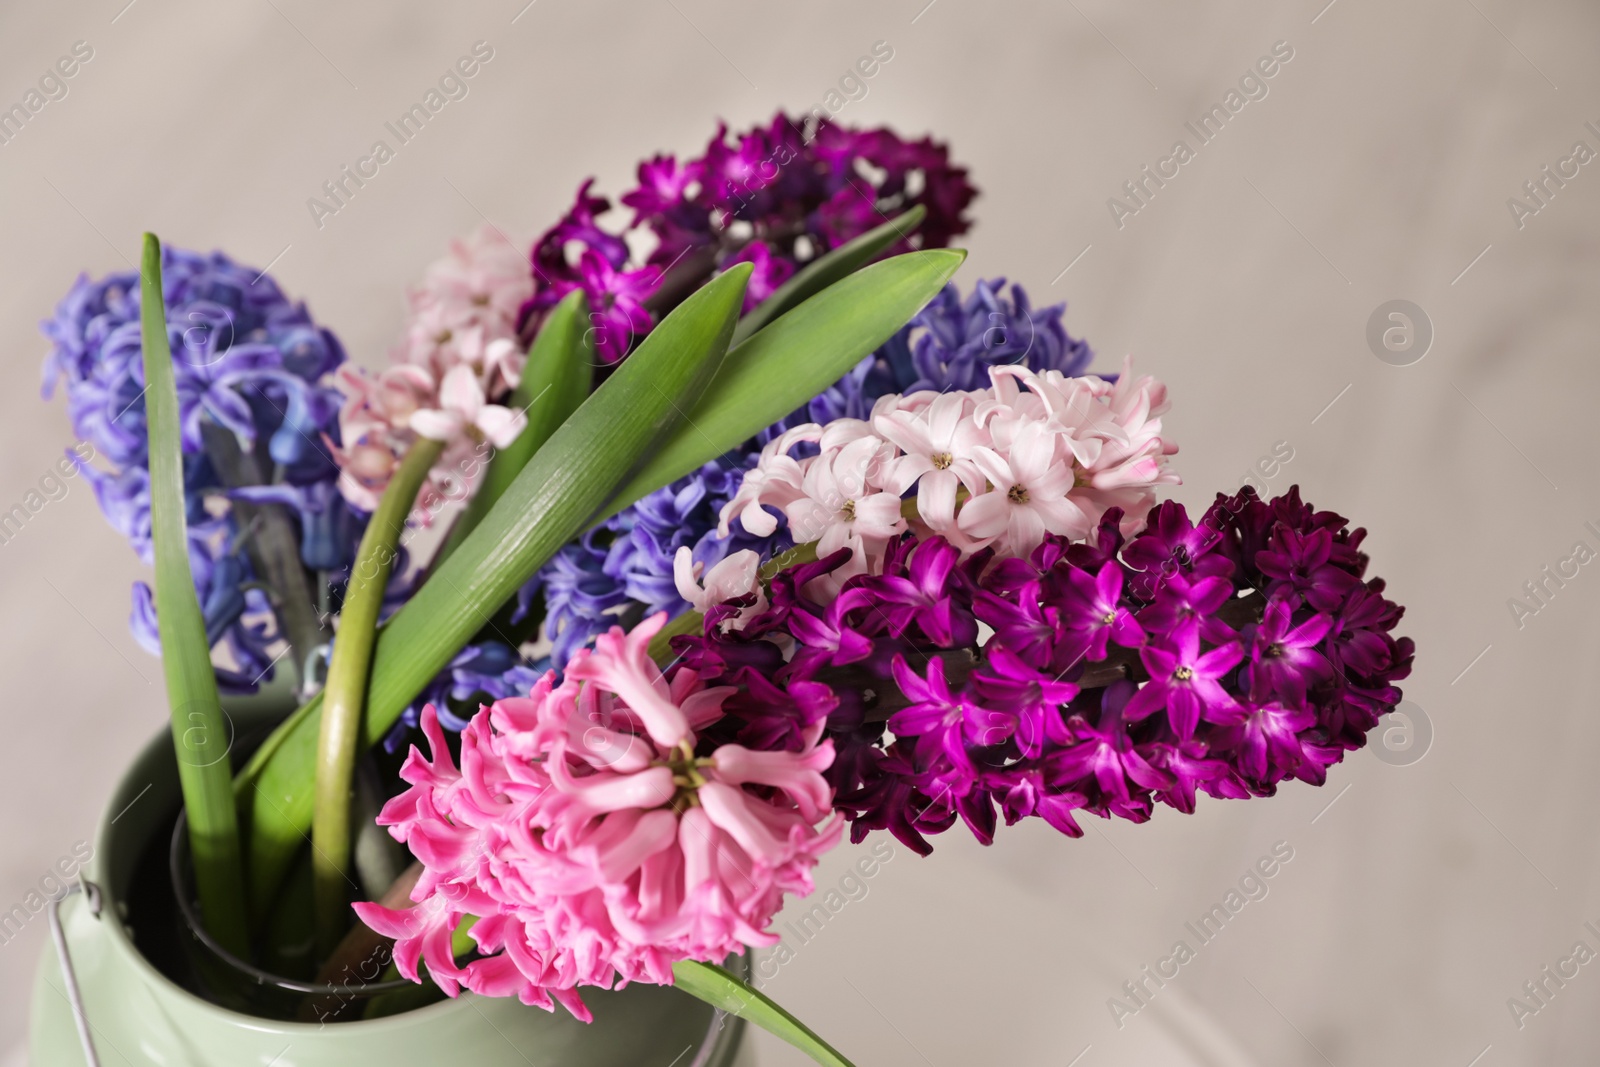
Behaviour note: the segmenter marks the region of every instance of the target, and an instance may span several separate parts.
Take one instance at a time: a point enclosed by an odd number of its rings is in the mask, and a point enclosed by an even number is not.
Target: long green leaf
[[[195,590],[189,561],[178,402],[165,313],[159,239],[148,233],[144,235],[141,292],[142,349],[149,444],[151,519],[155,569],[155,596],[163,664],[197,889],[206,928],[223,947],[241,957],[248,955],[245,889],[229,756],[232,738],[220,704],[203,615]]]
[[[850,1061],[783,1008],[750,985],[721,967],[693,961],[681,960],[673,965],[675,986],[718,1009],[757,1025],[802,1051],[823,1067],[853,1067]]]
[[[723,370],[679,426],[618,495],[600,520],[734,448],[822,391],[886,341],[941,289],[966,257],[962,250],[931,250],[904,254],[859,270],[773,322],[730,353]]]
[[[926,217],[926,208],[917,204],[911,209],[847,243],[826,253],[804,267],[757,307],[742,318],[734,334],[733,345],[738,345],[793,308],[859,269],[897,242],[909,236]]]
[[[495,452],[490,460],[481,485],[462,512],[430,566],[437,569],[484,519],[536,452],[591,393],[594,367],[594,351],[588,327],[588,307],[582,290],[575,290],[550,310],[528,354],[522,377],[508,404],[526,414],[528,424],[512,444]]]
[[[541,447],[488,516],[384,628],[374,650],[365,726],[368,745],[382,738],[404,708],[505,601],[564,543],[584,529],[708,384],[724,359],[751,268],[742,263],[703,287],[665,318],[621,367]],[[270,743],[275,751],[265,765],[246,769],[256,775],[252,797],[251,875],[257,898],[265,898],[279,882],[310,821],[320,711],[295,716],[287,735]]]

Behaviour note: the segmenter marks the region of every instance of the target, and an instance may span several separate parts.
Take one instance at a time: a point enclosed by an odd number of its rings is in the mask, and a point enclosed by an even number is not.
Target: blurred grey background
[[[1079,842],[1034,824],[1003,831],[987,850],[956,829],[923,861],[903,849],[766,987],[864,1064],[1440,1064],[1449,1067],[1592,1063],[1600,1058],[1600,964],[1587,964],[1519,1027],[1506,1002],[1600,928],[1596,678],[1600,568],[1584,566],[1519,625],[1507,603],[1582,542],[1600,549],[1600,496],[1594,471],[1600,163],[1580,166],[1519,219],[1506,202],[1584,143],[1600,152],[1600,8],[1573,0],[1376,0],[769,3],[680,0],[318,4],[303,0],[9,3],[0,15],[0,101],[8,105],[81,40],[94,57],[0,153],[0,511],[21,500],[72,440],[62,404],[37,397],[44,342],[35,328],[78,274],[127,268],[142,230],[267,267],[368,365],[381,365],[398,331],[405,285],[458,234],[489,220],[522,241],[554,221],[587,174],[615,195],[643,155],[699,150],[721,117],[736,127],[816,105],[878,40],[895,55],[838,118],[946,139],[981,189],[961,282],[1000,275],[1025,283],[1037,303],[1070,301],[1066,323],[1113,370],[1127,351],[1170,383],[1184,502],[1205,503],[1285,442],[1293,456],[1270,480],[1373,530],[1366,546],[1419,647],[1407,697],[1434,733],[1424,758],[1397,732],[1387,762],[1366,750],[1334,770],[1324,790],[1291,782],[1271,801],[1204,802],[1192,818],[1164,810],[1147,826],[1096,823]],[[5,683],[0,911],[23,899],[52,863],[88,838],[118,770],[165,718],[158,666],[127,635],[128,585],[142,570],[78,480],[0,549],[0,671]],[[305,203],[478,40],[495,49],[481,76],[338,215],[315,226]],[[1279,841],[1294,852],[1269,887],[1120,1029],[1107,1005]],[[1133,215],[1107,204],[1160,158],[1279,41],[1293,59]],[[47,941],[42,916],[0,949],[0,1052],[23,1037],[32,963]],[[1377,358],[1366,337],[1374,310],[1397,298],[1415,302],[1432,325],[1432,346]],[[831,887],[856,854],[841,851],[818,874]],[[767,1067],[801,1061],[762,1039]]]

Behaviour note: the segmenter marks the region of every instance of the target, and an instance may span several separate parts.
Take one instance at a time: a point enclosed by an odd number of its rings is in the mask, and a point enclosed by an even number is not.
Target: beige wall
[[[928,862],[903,851],[774,981],[770,989],[867,1063],[1035,1064],[1155,1062],[1156,1012],[1113,1027],[1104,1000],[1173,942],[1274,841],[1290,842],[1296,858],[1155,1003],[1198,1006],[1263,1064],[1412,1064],[1500,1065],[1591,1062],[1600,1039],[1600,965],[1590,965],[1519,1033],[1505,1000],[1600,920],[1595,820],[1600,576],[1586,568],[1519,631],[1505,603],[1600,520],[1594,465],[1600,164],[1588,166],[1519,230],[1505,201],[1600,123],[1596,7],[1573,0],[1482,0],[1237,2],[895,3],[535,2],[511,0],[365,5],[98,0],[88,5],[9,4],[0,16],[0,102],[9,102],[75,41],[89,41],[95,57],[0,155],[0,506],[16,502],[72,440],[61,405],[38,402],[39,320],[79,272],[124,268],[143,229],[273,268],[365,364],[380,363],[396,333],[404,286],[452,235],[489,219],[521,238],[550,222],[587,173],[615,192],[641,154],[700,147],[718,116],[737,124],[816,104],[854,58],[886,39],[896,54],[843,117],[948,138],[983,190],[965,280],[1000,273],[1027,283],[1037,302],[1070,298],[1069,329],[1092,340],[1106,369],[1129,350],[1171,383],[1185,502],[1203,502],[1284,440],[1295,454],[1281,478],[1374,531],[1366,544],[1420,647],[1408,693],[1435,725],[1433,750],[1415,766],[1393,767],[1364,752],[1335,771],[1326,790],[1291,784],[1273,801],[1203,803],[1199,815],[1103,827],[1072,843],[1037,825],[1005,831],[988,851],[952,832]],[[0,906],[8,905],[90,829],[116,771],[163,717],[158,668],[126,635],[127,585],[141,570],[77,483],[0,550],[0,676],[6,681]],[[304,202],[479,38],[496,54],[470,89],[320,231]],[[1119,229],[1106,203],[1280,40],[1295,56],[1220,135]],[[1395,297],[1419,303],[1437,331],[1426,359],[1401,368],[1378,361],[1363,336],[1370,313]],[[0,1035],[20,1035],[31,959],[44,943],[42,920],[0,951]],[[835,883],[849,857],[839,855],[818,880]],[[799,1062],[764,1045],[768,1065]]]

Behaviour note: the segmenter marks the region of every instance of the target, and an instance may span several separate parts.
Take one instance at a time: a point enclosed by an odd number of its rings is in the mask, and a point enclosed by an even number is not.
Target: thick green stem
[[[429,472],[442,450],[442,443],[423,438],[410,448],[386,489],[363,535],[347,588],[323,694],[323,710],[318,745],[312,843],[315,926],[319,953],[329,952],[338,944],[348,924],[352,781],[355,763],[363,749],[361,731],[373,647],[383,598],[406,519]]]
[[[223,947],[241,958],[249,955],[244,879],[230,760],[232,730],[221,709],[206,630],[189,563],[178,403],[163,297],[160,242],[153,234],[145,234],[141,275],[142,360],[147,388],[145,403],[149,431],[150,507],[155,563],[155,596],[165,678],[198,898],[206,929]]]

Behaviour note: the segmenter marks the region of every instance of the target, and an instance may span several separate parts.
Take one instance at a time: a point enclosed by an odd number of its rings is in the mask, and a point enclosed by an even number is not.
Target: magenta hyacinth
[[[623,234],[600,225],[612,202],[592,192],[594,178],[584,181],[569,212],[537,241],[530,257],[536,290],[523,309],[529,336],[544,313],[570,291],[582,289],[595,316],[595,351],[606,364],[620,361],[667,310],[713,272],[744,261],[755,266],[746,293],[746,311],[771,295],[803,265],[920,204],[928,212],[920,228],[889,251],[943,247],[968,229],[967,207],[977,194],[944,145],[926,138],[908,142],[887,128],[861,129],[807,116],[792,117],[780,111],[767,124],[734,134],[721,125],[699,157],[685,160],[660,154],[637,165],[636,185],[618,198],[633,214]]]
[[[1109,509],[1087,543],[1049,534],[1026,559],[994,559],[989,549],[967,557],[939,536],[903,535],[890,543],[881,574],[857,574],[845,580],[836,599],[812,599],[817,577],[841,566],[844,552],[775,575],[768,607],[712,611],[703,634],[677,638],[674,646],[709,684],[764,685],[764,699],[730,698],[713,735],[794,744],[823,717],[839,754],[827,773],[857,841],[872,829],[888,829],[918,853],[932,850],[926,838],[961,819],[986,843],[998,821],[1038,816],[1073,837],[1081,833],[1077,812],[1146,821],[1158,802],[1189,813],[1199,792],[1229,798],[1271,795],[1286,778],[1317,783],[1402,697],[1394,683],[1410,673],[1411,639],[1391,635],[1404,610],[1384,597],[1384,581],[1365,577],[1364,531],[1302,503],[1297,489],[1266,503],[1247,488],[1217,500],[1197,523],[1174,501],[1152,507],[1140,532],[1125,540],[1121,509]],[[742,629],[721,626],[731,611],[741,616]],[[771,696],[803,693],[803,703]],[[993,634],[978,640],[980,620]]]

